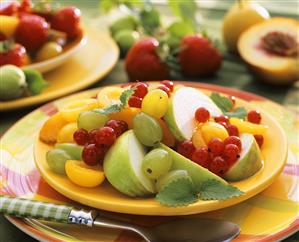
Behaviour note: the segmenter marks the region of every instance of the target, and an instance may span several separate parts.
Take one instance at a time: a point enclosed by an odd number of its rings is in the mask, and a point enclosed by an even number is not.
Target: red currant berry
[[[90,131],[89,130],[88,137],[89,135],[88,139],[88,143],[91,144],[95,144],[96,142],[95,137],[98,130],[99,129],[94,129]]]
[[[173,91],[174,87],[174,83],[172,81],[168,80],[164,80],[164,81],[159,82],[169,88],[171,92]]]
[[[237,145],[233,144],[228,144],[224,147],[223,156],[223,157],[229,165],[230,166],[234,164],[238,158],[239,148],[238,149]]]
[[[168,97],[170,96],[171,92],[169,88],[167,86],[163,85],[161,86],[160,86],[157,88],[167,93]]]
[[[83,149],[82,156],[83,160],[87,165],[94,166],[102,162],[105,155],[105,154],[104,150],[103,150],[95,145],[96,144],[87,144]]]
[[[73,135],[74,141],[79,145],[85,145],[89,140],[89,136],[88,132],[84,129],[79,129],[75,131]]]
[[[238,129],[235,125],[229,124],[225,126],[227,127],[226,128],[230,136],[239,136],[239,131]]]
[[[112,128],[108,127],[102,127],[96,132],[95,139],[97,145],[106,145],[110,146],[111,145],[115,142],[116,138],[116,136],[115,132]]]
[[[231,101],[233,105],[234,107],[236,103],[236,97],[234,96],[229,96],[229,98]]]
[[[218,138],[214,138],[210,140],[208,144],[209,151],[215,155],[216,156],[221,155],[223,151],[224,148],[224,144],[222,140]]]
[[[135,96],[132,96],[129,98],[128,105],[131,107],[141,108],[142,100],[141,98]]]
[[[221,116],[218,116],[214,118],[215,122],[219,123],[223,122],[227,124],[229,123],[229,118],[228,117],[224,115],[219,115]]]
[[[133,95],[137,97],[142,98],[148,93],[148,86],[147,84],[142,82],[137,82],[139,83],[133,83],[135,84],[131,85],[132,86],[130,87],[135,89],[135,91]]]
[[[247,120],[252,123],[259,124],[260,124],[262,117],[261,119],[261,115],[260,112],[256,110],[251,110],[253,111],[248,112],[247,116]]]
[[[233,144],[237,146],[239,150],[238,154],[240,152],[242,148],[242,144],[240,138],[237,136],[231,136],[227,137],[224,141],[224,145]]]
[[[261,135],[254,135],[254,137],[260,148],[261,148],[264,142],[264,137]]]
[[[184,141],[178,144],[177,150],[178,152],[179,153],[184,156],[190,159],[191,159],[193,153],[195,149],[194,145],[193,145],[192,141],[186,141],[188,140]]]
[[[128,126],[126,122],[122,120],[109,120],[106,124],[105,126],[108,127],[112,128],[114,131],[116,135],[116,137],[118,137],[123,133],[128,130]]]
[[[203,107],[201,107],[197,109],[195,113],[195,119],[199,122],[203,123],[209,120],[210,116],[210,115],[209,111],[205,108]]]
[[[217,175],[222,176],[226,173],[228,169],[228,165],[226,161],[220,156],[215,156],[217,157],[214,157],[210,164],[209,170],[212,172]]]
[[[209,153],[207,148],[203,147],[198,147],[200,148],[196,148],[192,155],[192,161],[193,161],[198,164],[202,166],[203,167],[207,168],[209,167],[210,159]]]

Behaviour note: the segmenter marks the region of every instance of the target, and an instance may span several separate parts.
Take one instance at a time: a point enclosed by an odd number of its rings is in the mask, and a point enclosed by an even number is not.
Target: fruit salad
[[[75,39],[82,35],[80,25],[80,10],[77,8],[72,6],[64,7],[56,7],[48,1],[38,1],[33,4],[30,0],[22,0],[21,2],[15,1],[1,4],[0,9],[0,66],[10,64],[17,66],[22,66],[30,64],[32,62],[38,62],[46,60],[59,55],[63,52],[64,47]]]
[[[243,195],[242,191],[229,183],[243,180],[255,175],[263,166],[261,151],[268,127],[263,124],[262,114],[257,110],[248,110],[239,106],[234,96],[227,97],[215,92],[208,95],[197,89],[180,85],[174,85],[173,81],[165,80],[158,83],[151,83],[137,82],[123,87],[115,86],[102,88],[96,97],[74,101],[67,104],[54,115],[47,120],[40,131],[39,137],[41,141],[53,146],[46,154],[46,159],[49,167],[53,172],[64,176],[78,186],[87,187],[100,186],[105,179],[118,191],[131,197],[146,197],[155,196],[157,201],[166,206],[184,206],[200,200],[222,200]]]

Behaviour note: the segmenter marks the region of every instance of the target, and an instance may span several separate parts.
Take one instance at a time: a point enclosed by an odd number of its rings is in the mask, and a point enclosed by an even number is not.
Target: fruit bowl
[[[85,45],[87,41],[87,37],[84,31],[81,32],[83,33],[71,42],[66,45],[63,49],[63,52],[57,56],[51,58],[47,60],[33,63],[22,67],[24,69],[28,68],[29,69],[33,69],[43,73],[50,71],[65,63],[68,60],[75,54]]]
[[[230,183],[245,193],[241,196],[222,201],[218,200],[210,201],[199,201],[188,206],[176,207],[167,207],[162,205],[153,198],[149,197],[143,198],[132,198],[124,195],[115,189],[106,181],[99,186],[92,188],[86,188],[77,186],[66,177],[55,173],[50,169],[46,160],[46,153],[53,147],[44,143],[37,139],[34,146],[34,156],[36,165],[41,175],[48,184],[60,193],[69,198],[79,203],[100,209],[116,212],[132,214],[169,216],[174,215],[183,215],[200,213],[210,211],[234,205],[243,201],[255,195],[263,190],[273,182],[276,177],[280,174],[285,163],[287,154],[287,143],[285,135],[283,131],[276,121],[267,113],[263,113],[263,123],[268,125],[270,131],[265,135],[265,140],[262,151],[263,163],[262,169],[252,176],[242,181]],[[237,104],[246,108],[247,110],[256,108],[255,106],[241,99],[237,99]],[[93,97],[100,89],[88,91],[84,93],[84,97]],[[184,85],[196,87],[196,84],[184,82]],[[60,102],[62,108],[66,99],[61,99]],[[208,90],[201,90],[207,94],[211,92]],[[76,99],[76,96],[71,97]]]

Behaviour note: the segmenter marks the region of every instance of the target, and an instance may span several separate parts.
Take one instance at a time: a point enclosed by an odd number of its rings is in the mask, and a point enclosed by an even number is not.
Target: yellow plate
[[[97,208],[115,212],[145,215],[162,215],[166,216],[173,215],[183,215],[199,213],[210,211],[230,206],[241,202],[251,197],[260,192],[270,185],[280,173],[285,165],[287,154],[287,142],[286,137],[282,129],[276,121],[271,116],[266,113],[262,113],[263,117],[263,124],[269,125],[269,130],[266,135],[262,151],[264,159],[264,165],[262,169],[253,176],[243,181],[232,183],[245,193],[245,195],[223,201],[199,201],[188,206],[174,208],[160,205],[154,198],[141,198],[135,199],[122,194],[114,189],[107,181],[103,184],[95,188],[83,188],[73,184],[67,177],[61,176],[56,174],[50,170],[46,162],[45,155],[48,150],[53,148],[36,139],[34,150],[35,162],[40,173],[47,183],[60,193],[69,198],[82,204]],[[244,106],[247,110],[258,109],[259,108],[245,101],[238,99],[237,106]],[[84,94],[93,96],[98,90]],[[60,100],[59,107],[63,106],[63,100]]]
[[[52,71],[45,74],[44,78],[48,81],[49,85],[40,95],[25,97],[10,101],[0,102],[0,111],[15,109],[28,106],[35,105],[78,91],[96,82],[102,78],[113,68],[117,61],[119,56],[119,49],[115,43],[107,34],[99,32],[99,30],[92,28],[85,28],[87,42],[79,51],[64,64]]]

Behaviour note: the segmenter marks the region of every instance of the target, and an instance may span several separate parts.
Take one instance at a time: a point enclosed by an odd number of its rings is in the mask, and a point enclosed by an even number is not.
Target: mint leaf
[[[156,196],[156,200],[160,202],[162,205],[174,207],[181,206],[186,206],[197,201],[198,199],[195,189],[191,180],[189,177],[185,177],[187,178],[181,178],[177,180],[175,180],[166,185]]]
[[[233,105],[232,101],[228,98],[224,96],[222,96],[218,93],[214,92],[210,95],[210,97],[216,105],[220,108],[223,113],[232,111]]]
[[[224,112],[224,116],[225,115],[229,117],[236,117],[242,119],[243,119],[247,116],[247,112],[245,108],[243,107],[239,107],[237,108],[231,112]]]
[[[223,200],[228,199],[233,197],[237,197],[243,195],[244,193],[238,189],[238,188],[228,184],[224,184],[219,181],[212,179],[211,179],[204,182],[203,183],[200,190],[199,196],[201,200]]]
[[[128,101],[130,97],[135,91],[135,90],[131,88],[132,89],[128,89],[124,91],[123,91],[120,97],[121,104],[124,108],[126,106]]]
[[[28,87],[32,94],[36,95],[37,94],[41,93],[41,92],[48,84],[43,78],[43,77],[40,72],[30,69],[24,69],[23,71],[25,75],[26,81],[28,85]]]
[[[120,112],[122,108],[123,107],[119,104],[112,104],[114,105],[110,105],[109,107],[101,109],[93,109],[92,111],[97,113],[104,114],[106,115],[111,113]]]

